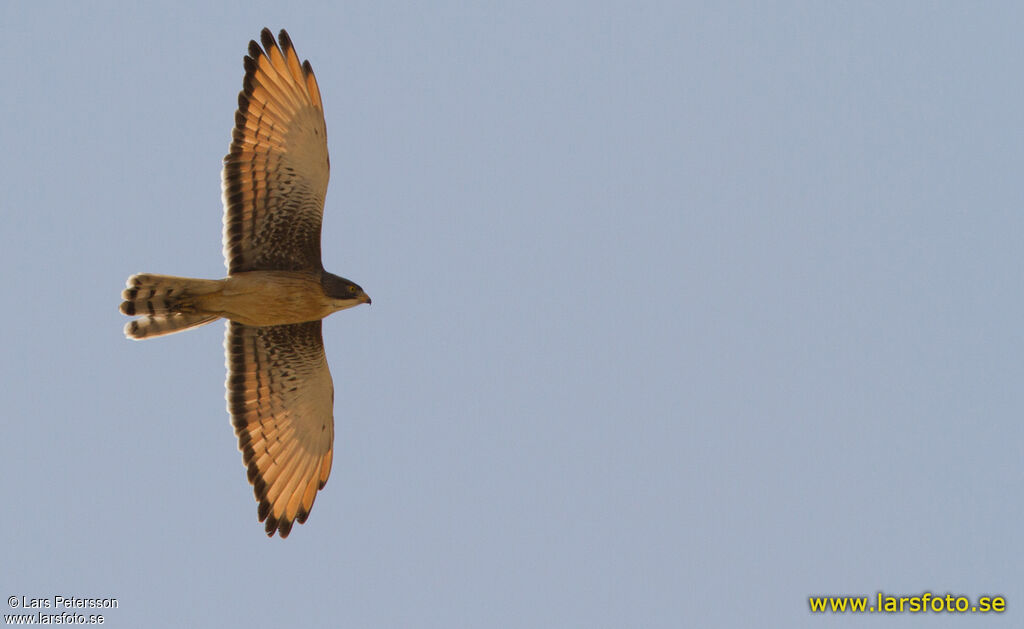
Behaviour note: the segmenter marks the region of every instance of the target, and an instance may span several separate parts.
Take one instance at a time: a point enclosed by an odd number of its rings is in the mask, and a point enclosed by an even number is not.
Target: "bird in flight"
[[[318,491],[324,487],[332,467],[334,389],[322,342],[321,320],[334,312],[372,302],[359,285],[324,270],[321,259],[321,226],[329,173],[325,122],[320,92],[309,61],[300,62],[288,34],[281,29],[278,40],[265,28],[261,34],[262,46],[251,40],[244,62],[245,74],[228,155],[223,159],[222,182],[224,212],[223,249],[228,275],[225,279],[209,280],[140,273],[129,277],[119,310],[126,315],[139,317],[125,325],[125,336],[138,340],[170,334],[225,318],[228,322],[225,336],[227,405],[266,534],[287,537],[295,521],[305,523]]]

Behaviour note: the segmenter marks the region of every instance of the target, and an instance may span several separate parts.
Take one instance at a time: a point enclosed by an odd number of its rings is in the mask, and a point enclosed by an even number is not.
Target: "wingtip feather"
[[[271,30],[266,27],[262,29],[260,36],[265,51],[269,52],[271,48],[277,48],[277,43]]]

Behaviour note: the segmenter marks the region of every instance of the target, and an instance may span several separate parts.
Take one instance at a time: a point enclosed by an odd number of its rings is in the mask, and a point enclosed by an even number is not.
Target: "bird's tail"
[[[119,309],[125,315],[142,317],[127,323],[123,331],[128,338],[139,340],[170,334],[215,321],[220,316],[203,311],[197,307],[196,298],[218,292],[222,283],[218,280],[206,280],[151,274],[135,274],[128,279],[126,288],[122,293],[123,300]]]

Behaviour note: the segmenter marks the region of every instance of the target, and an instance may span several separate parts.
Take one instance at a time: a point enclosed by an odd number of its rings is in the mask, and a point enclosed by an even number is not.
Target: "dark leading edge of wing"
[[[224,159],[222,182],[225,209],[224,224],[224,254],[229,273],[257,270],[317,271],[322,269],[320,241],[323,207],[329,175],[326,130],[320,93],[309,61],[300,63],[290,39],[284,29],[280,33],[280,47],[268,28],[261,33],[262,47],[252,40],[244,64],[246,73],[237,111],[229,154]]]

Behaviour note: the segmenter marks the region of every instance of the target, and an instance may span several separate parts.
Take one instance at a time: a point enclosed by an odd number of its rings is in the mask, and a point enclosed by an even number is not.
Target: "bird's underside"
[[[123,294],[122,313],[140,317],[126,324],[125,334],[132,339],[145,339],[177,332],[224,318],[229,320],[224,341],[227,367],[226,398],[247,473],[258,503],[258,515],[268,535],[288,536],[294,522],[303,523],[330,474],[333,449],[333,384],[322,344],[321,319],[336,311],[371,301],[358,285],[323,270],[320,257],[320,231],[329,171],[325,125],[319,89],[308,61],[300,63],[286,31],[280,31],[280,46],[268,29],[261,31],[262,46],[250,41],[231,144],[222,173],[224,212],[224,253],[229,276],[221,280],[209,280],[150,274],[132,275]]]
[[[197,279],[153,274],[139,274],[131,276],[122,295],[121,311],[128,316],[143,315],[143,319],[130,322],[125,329],[126,336],[138,340],[174,332],[221,318],[252,326],[284,325],[319,320],[342,308],[324,292],[318,274],[289,271],[252,271],[237,273],[220,280]]]

